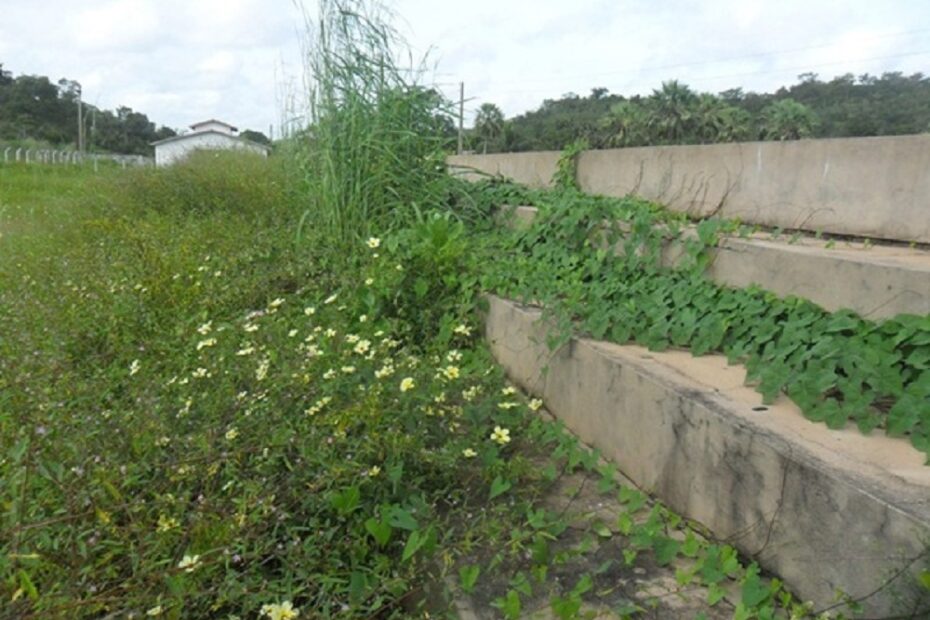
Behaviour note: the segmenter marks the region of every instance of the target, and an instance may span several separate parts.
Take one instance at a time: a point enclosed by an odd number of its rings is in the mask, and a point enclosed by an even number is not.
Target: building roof
[[[199,127],[209,124],[218,124],[227,127],[233,131],[238,133],[238,128],[222,121],[217,120],[212,118],[207,120],[198,122],[190,125],[190,129],[195,130]]]
[[[171,137],[150,143],[151,146],[156,146],[171,142],[197,137],[208,134],[216,134],[232,140],[244,143],[270,151],[271,147],[247,139],[239,136],[234,135],[221,131],[210,129],[211,130],[198,131]]]

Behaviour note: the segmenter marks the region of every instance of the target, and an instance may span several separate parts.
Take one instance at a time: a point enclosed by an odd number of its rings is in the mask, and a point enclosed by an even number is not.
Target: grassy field
[[[478,337],[478,282],[494,242],[488,228],[466,226],[449,212],[425,214],[416,222],[360,240],[352,251],[330,240],[301,207],[308,201],[290,160],[208,155],[167,170],[114,171],[100,175],[77,169],[0,168],[0,503],[0,618],[273,618],[400,617],[449,614],[449,596],[474,594],[503,617],[517,618],[531,601],[569,619],[599,609],[619,617],[662,617],[665,598],[617,589],[617,577],[639,569],[680,584],[665,594],[741,618],[774,618],[776,608],[808,615],[776,581],[762,579],[756,566],[740,563],[734,548],[704,539],[675,514],[619,483],[614,470],[556,425],[534,415],[541,405],[509,386]],[[612,505],[617,521],[590,520],[584,510]],[[551,493],[571,485],[567,507],[553,510]],[[587,488],[597,490],[585,503],[571,498]],[[467,204],[468,213],[494,193]],[[604,556],[608,540],[616,556]]]

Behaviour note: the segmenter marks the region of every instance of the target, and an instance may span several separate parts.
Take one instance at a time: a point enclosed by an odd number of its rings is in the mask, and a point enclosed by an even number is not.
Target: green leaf
[[[709,585],[707,595],[707,602],[710,606],[714,606],[721,600],[725,597],[725,593],[724,589],[717,584],[713,583]]]
[[[512,487],[512,483],[503,479],[499,474],[492,482],[490,492],[489,499],[494,499],[506,492]]]
[[[340,515],[347,515],[359,507],[361,495],[359,486],[351,486],[335,494],[330,497],[330,502]]]
[[[365,521],[365,527],[381,548],[391,539],[392,528],[389,522],[384,521],[371,517]]]
[[[392,527],[407,530],[416,530],[419,526],[416,520],[410,512],[398,506],[391,507],[391,510],[389,516],[389,523]]]
[[[752,564],[747,569],[746,577],[744,578],[741,591],[741,599],[743,604],[750,608],[755,608],[769,598],[770,591],[762,581],[758,574],[759,570],[757,564]]]
[[[467,566],[464,566],[459,569],[460,585],[463,591],[470,594],[473,591],[480,573],[480,566],[476,565],[471,565]]]
[[[656,555],[656,561],[659,566],[667,566],[676,556],[680,547],[680,543],[673,539],[662,536],[653,540],[653,549]]]
[[[366,575],[360,572],[355,571],[350,574],[349,591],[349,600],[352,605],[357,606],[364,600],[368,590],[368,584]]]
[[[402,554],[402,561],[406,562],[423,546],[427,539],[427,537],[421,534],[420,530],[411,531]]]

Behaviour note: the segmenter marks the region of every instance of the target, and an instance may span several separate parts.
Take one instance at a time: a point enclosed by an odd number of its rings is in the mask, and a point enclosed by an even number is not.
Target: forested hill
[[[771,93],[757,93],[734,89],[715,94],[698,92],[676,80],[665,82],[650,95],[627,98],[596,87],[587,97],[569,93],[559,99],[544,101],[539,109],[505,120],[497,105],[486,103],[480,107],[471,138],[471,149],[480,152],[543,150],[559,150],[577,140],[584,139],[594,148],[664,144],[693,144],[750,140],[781,140],[808,137],[844,137],[910,134],[930,131],[930,78],[919,73],[908,76],[895,72],[878,76],[846,74],[824,82],[815,74],[801,74],[798,83]]]
[[[77,101],[80,85],[64,78],[53,84],[46,76],[26,75],[14,76],[0,64],[0,142],[16,142],[39,141],[57,146],[76,145],[78,130]],[[87,150],[149,155],[153,152],[149,142],[176,135],[176,131],[167,127],[158,127],[143,113],[121,106],[114,111],[97,109],[85,102],[83,107]]]

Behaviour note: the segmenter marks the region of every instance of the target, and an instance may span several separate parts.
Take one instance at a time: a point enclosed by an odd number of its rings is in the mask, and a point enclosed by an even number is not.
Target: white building
[[[266,156],[271,149],[267,146],[248,140],[237,135],[238,129],[232,125],[213,119],[190,125],[190,132],[165,139],[152,143],[155,148],[155,160],[156,166],[165,166],[180,160],[195,150],[215,150],[242,149]]]

